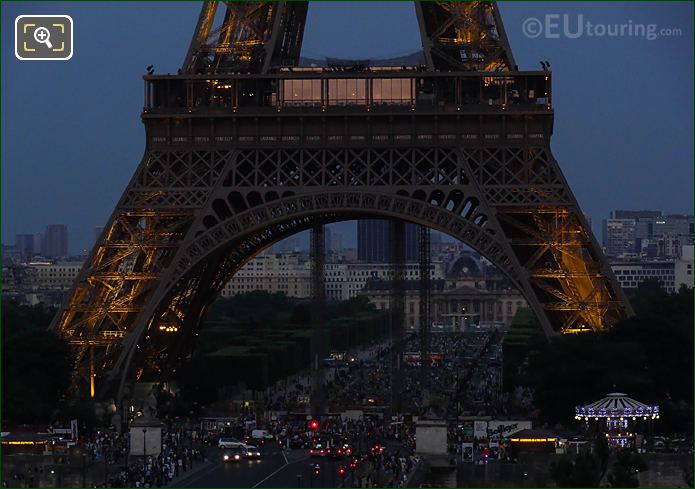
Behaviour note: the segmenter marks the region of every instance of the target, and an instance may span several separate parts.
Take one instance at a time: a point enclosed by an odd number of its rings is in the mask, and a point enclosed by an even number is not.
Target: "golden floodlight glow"
[[[47,441],[43,440],[41,441],[2,441],[1,443],[4,445],[43,445],[47,444]]]
[[[554,442],[558,440],[555,438],[511,438],[512,443],[513,442],[530,443],[537,443]]]

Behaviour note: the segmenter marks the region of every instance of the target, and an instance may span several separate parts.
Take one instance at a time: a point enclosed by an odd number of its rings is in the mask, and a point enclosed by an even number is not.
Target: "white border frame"
[[[62,14],[44,14],[40,15],[20,15],[16,17],[15,22],[14,36],[15,44],[15,54],[16,58],[22,61],[67,61],[71,59],[74,53],[74,23],[72,18],[70,15]],[[27,58],[19,55],[17,43],[18,39],[17,30],[19,21],[24,18],[45,18],[47,17],[56,17],[68,19],[70,24],[70,48],[71,48],[69,56],[60,58]]]

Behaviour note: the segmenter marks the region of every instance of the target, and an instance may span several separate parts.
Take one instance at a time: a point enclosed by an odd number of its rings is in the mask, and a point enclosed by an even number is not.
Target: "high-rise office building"
[[[40,232],[38,233],[34,233],[34,253],[37,255],[41,255],[43,252],[43,250],[44,234]]]
[[[391,261],[392,244],[391,233],[391,221],[387,220],[359,220],[357,228],[358,254],[358,260],[363,262],[378,263],[385,263]],[[419,258],[419,245],[418,226],[410,223],[405,223],[405,257],[406,261],[417,261]]]
[[[332,250],[332,238],[333,234],[330,226],[326,225],[325,227],[324,225],[324,250],[326,254],[330,254]]]
[[[693,215],[663,215],[662,211],[633,211],[617,210],[611,212],[610,217],[603,221],[603,244],[607,255],[613,257],[621,257],[633,255],[642,255],[648,257],[677,257],[682,246],[693,242]]]
[[[273,251],[284,253],[289,253],[294,252],[299,250],[299,241],[296,235],[284,239],[276,244]]]
[[[624,219],[610,218],[603,221],[603,245],[606,255],[612,257],[616,257],[637,252],[636,235],[636,221],[633,219]]]
[[[36,252],[35,243],[35,236],[32,234],[17,234],[15,241],[15,247],[18,251],[20,255],[22,261],[29,262]]]
[[[67,226],[60,224],[47,225],[42,245],[42,255],[48,258],[58,258],[68,256],[68,231]]]
[[[330,246],[330,250],[335,253],[341,253],[343,250],[343,234],[336,232],[332,232]]]

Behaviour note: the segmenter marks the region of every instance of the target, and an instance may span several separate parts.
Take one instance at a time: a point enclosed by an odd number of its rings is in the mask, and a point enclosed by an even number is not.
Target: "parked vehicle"
[[[274,438],[275,437],[266,430],[260,429],[254,429],[251,433],[251,438],[254,439],[273,440]]]

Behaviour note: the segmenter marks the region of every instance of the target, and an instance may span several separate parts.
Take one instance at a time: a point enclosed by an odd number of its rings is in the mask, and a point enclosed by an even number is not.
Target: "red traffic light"
[[[319,428],[319,422],[316,420],[311,420],[310,423],[310,428],[313,430],[315,430]]]

